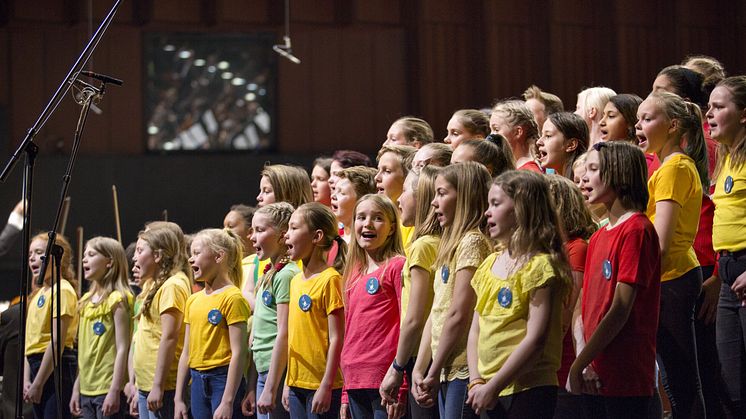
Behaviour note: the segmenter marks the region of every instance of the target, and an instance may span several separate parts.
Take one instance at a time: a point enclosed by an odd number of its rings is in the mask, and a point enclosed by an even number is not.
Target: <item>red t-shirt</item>
[[[660,267],[661,257],[658,237],[653,225],[644,213],[637,213],[612,229],[602,228],[591,237],[588,247],[583,289],[582,314],[585,341],[589,341],[599,324],[610,308],[618,281],[633,285],[636,289],[636,296],[628,320],[614,339],[591,362],[601,380],[601,396],[618,397],[650,396],[654,393],[655,377],[656,334],[658,325],[660,290]]]
[[[532,160],[528,162],[517,168],[519,170],[527,170],[532,171],[543,174],[544,173],[540,166],[534,161]]]
[[[401,273],[406,259],[402,256],[396,256],[372,273],[345,279],[345,328],[344,343],[341,355],[341,367],[344,379],[344,389],[378,389],[396,354],[400,328]]]
[[[585,266],[588,244],[582,238],[576,237],[565,242],[565,248],[569,261],[571,271],[583,273],[585,270]],[[571,366],[575,359],[575,351],[572,336],[572,327],[569,327],[563,339],[562,356],[560,368],[557,373],[559,386],[564,388],[569,372]]]
[[[645,156],[648,170],[648,179],[652,176],[655,171],[661,166],[660,160],[658,159],[657,155],[653,154],[647,154],[646,152]]]
[[[714,266],[716,261],[716,253],[713,247],[712,240],[712,233],[714,212],[715,206],[709,196],[703,194],[698,230],[693,242],[693,248],[696,254],[698,260],[701,266]]]

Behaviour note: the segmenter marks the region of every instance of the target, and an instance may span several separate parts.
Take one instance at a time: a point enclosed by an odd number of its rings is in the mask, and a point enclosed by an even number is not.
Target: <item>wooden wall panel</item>
[[[267,0],[218,0],[217,10],[218,14],[218,19],[222,22],[231,22],[249,24],[256,23],[265,24],[269,21],[270,11]]]
[[[335,0],[294,0],[290,2],[291,12],[291,20],[295,22],[314,23],[323,23],[327,24],[334,23],[335,15]],[[284,8],[282,8],[282,22],[284,22]]]
[[[156,0],[152,2],[153,6],[153,20],[157,22],[192,23],[198,23],[202,22],[203,0],[184,0],[170,1]],[[184,26],[183,30],[192,29]]]
[[[356,0],[354,3],[355,11],[354,9],[355,19],[359,22],[390,24],[392,25],[401,23],[401,6],[399,0]]]
[[[9,31],[5,30],[0,30],[0,80],[6,81],[1,83],[0,84],[0,106],[8,106],[10,101],[10,83],[12,58],[10,52],[10,39],[11,39]]]

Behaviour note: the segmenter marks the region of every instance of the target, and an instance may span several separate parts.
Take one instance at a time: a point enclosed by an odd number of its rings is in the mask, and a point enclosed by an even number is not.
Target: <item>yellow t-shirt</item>
[[[242,275],[241,282],[239,286],[239,290],[243,290],[245,285],[249,279],[255,284],[258,277],[258,268],[259,270],[258,263],[256,263],[258,260],[257,255],[254,254],[247,256],[242,259]]]
[[[498,253],[493,253],[483,262],[476,272],[472,280],[472,285],[477,296],[475,311],[479,314],[478,369],[481,376],[487,381],[496,374],[526,335],[528,314],[532,291],[545,286],[553,287],[552,300],[552,311],[545,344],[540,356],[532,368],[510,383],[500,393],[501,397],[539,386],[558,385],[557,372],[560,366],[562,350],[561,312],[563,299],[569,282],[557,278],[548,255],[544,254],[534,256],[508,279],[497,278],[491,271]]]
[[[168,310],[173,309],[183,313],[188,298],[191,293],[191,286],[188,277],[181,271],[166,280],[154,296],[149,311],[150,316],[146,316],[144,312],[140,314],[138,324],[137,337],[135,341],[133,361],[137,386],[139,390],[148,391],[152,389],[158,351],[162,333],[160,316]],[[179,335],[167,375],[162,385],[164,390],[174,390],[176,386],[176,378],[178,366],[178,360],[183,347],[184,337],[184,328],[180,327]],[[144,289],[143,294],[148,290]]]
[[[110,293],[106,299],[94,304],[89,300],[80,311],[80,320],[78,350],[78,357],[80,393],[85,396],[96,396],[108,393],[113,379],[116,355],[116,342],[114,318],[114,309],[119,303],[124,301],[122,294],[115,290]],[[128,293],[126,297],[127,311],[131,313],[133,308],[133,295]],[[126,370],[121,384],[123,388],[127,378]],[[90,292],[83,297],[90,296]],[[127,327],[128,331],[130,327],[128,323]]]
[[[412,238],[415,228],[414,226],[410,226],[408,227],[401,224],[399,224],[400,231],[402,240],[402,244],[405,249],[408,248]]]
[[[52,287],[45,286],[34,295],[29,303],[25,344],[26,350],[24,354],[28,355],[44,353],[51,340],[51,331],[50,310],[54,305],[53,314],[55,319],[57,317],[56,294],[52,292]],[[71,284],[67,280],[61,279],[61,317],[67,316],[71,317],[71,321],[66,332],[65,343],[65,348],[73,348],[78,326],[77,294]],[[55,291],[59,285],[55,285]]]
[[[331,267],[308,279],[304,280],[302,271],[291,280],[290,287],[289,315],[288,324],[288,359],[286,385],[313,390],[318,389],[325,372],[329,345],[328,316],[335,311],[344,308],[342,293],[342,278],[336,270]],[[334,389],[341,388],[343,384],[341,369],[338,369],[333,385]]]
[[[734,252],[746,249],[746,164],[734,169],[730,168],[730,154],[725,159],[720,173],[716,181],[715,190],[712,198],[715,205],[713,224],[713,246],[716,251],[724,250]]]
[[[700,265],[692,246],[698,228],[702,199],[702,186],[693,160],[685,154],[677,154],[668,158],[653,174],[648,181],[649,199],[646,214],[654,224],[656,213],[656,202],[670,200],[675,202],[681,206],[668,253],[661,259],[661,281],[667,281],[677,278]]]
[[[410,244],[406,261],[402,273],[401,314],[401,324],[405,320],[410,297],[411,287],[411,267],[418,267],[425,270],[429,273],[429,280],[432,285],[435,272],[434,264],[436,259],[438,246],[440,242],[440,237],[433,235],[426,235],[419,238]],[[427,288],[428,294],[424,297],[426,298],[425,317],[429,314],[432,307],[434,292],[432,287]],[[416,342],[420,342],[422,333],[415,336]],[[419,348],[415,346],[412,356],[416,356]]]
[[[437,267],[434,283],[434,300],[430,316],[432,333],[431,348],[433,356],[437,353],[438,347],[446,316],[451,304],[455,281],[457,272],[465,268],[478,268],[483,261],[492,251],[491,245],[485,236],[478,231],[471,231],[466,233],[459,243],[453,258],[446,267]],[[461,329],[459,337],[444,365],[441,376],[441,381],[451,381],[455,379],[469,379],[469,374],[466,356],[466,346],[470,324],[465,324]]]
[[[232,354],[228,326],[247,321],[250,314],[250,309],[239,288],[232,284],[207,296],[204,290],[190,296],[186,304],[184,322],[189,325],[189,367],[201,371],[228,365]]]

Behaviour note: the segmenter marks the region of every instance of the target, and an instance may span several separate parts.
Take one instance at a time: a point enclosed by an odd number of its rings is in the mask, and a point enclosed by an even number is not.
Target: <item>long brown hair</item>
[[[110,266],[100,281],[92,281],[90,286],[89,293],[81,298],[79,302],[79,308],[84,307],[90,300],[92,296],[101,293],[101,301],[105,300],[113,291],[117,291],[122,295],[122,299],[125,309],[129,310],[129,305],[128,296],[133,295],[128,280],[128,266],[124,248],[117,240],[107,237],[98,236],[91,239],[86,243],[86,247],[89,247],[110,260]]]
[[[157,271],[152,286],[144,297],[141,311],[146,317],[150,318],[150,307],[155,295],[168,278],[180,271],[182,266],[181,259],[185,257],[184,250],[180,244],[177,236],[171,229],[154,227],[148,229],[139,233],[137,238],[144,240],[151,249],[154,254],[159,254],[160,258]]]

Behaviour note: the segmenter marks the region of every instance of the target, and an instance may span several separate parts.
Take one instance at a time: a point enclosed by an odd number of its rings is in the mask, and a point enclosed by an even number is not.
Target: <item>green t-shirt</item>
[[[289,288],[291,279],[301,271],[295,262],[290,262],[274,275],[270,289],[265,290],[261,287],[256,288],[256,301],[253,319],[253,341],[252,345],[253,357],[257,372],[266,372],[270,369],[271,356],[277,334],[277,304],[289,304]]]

